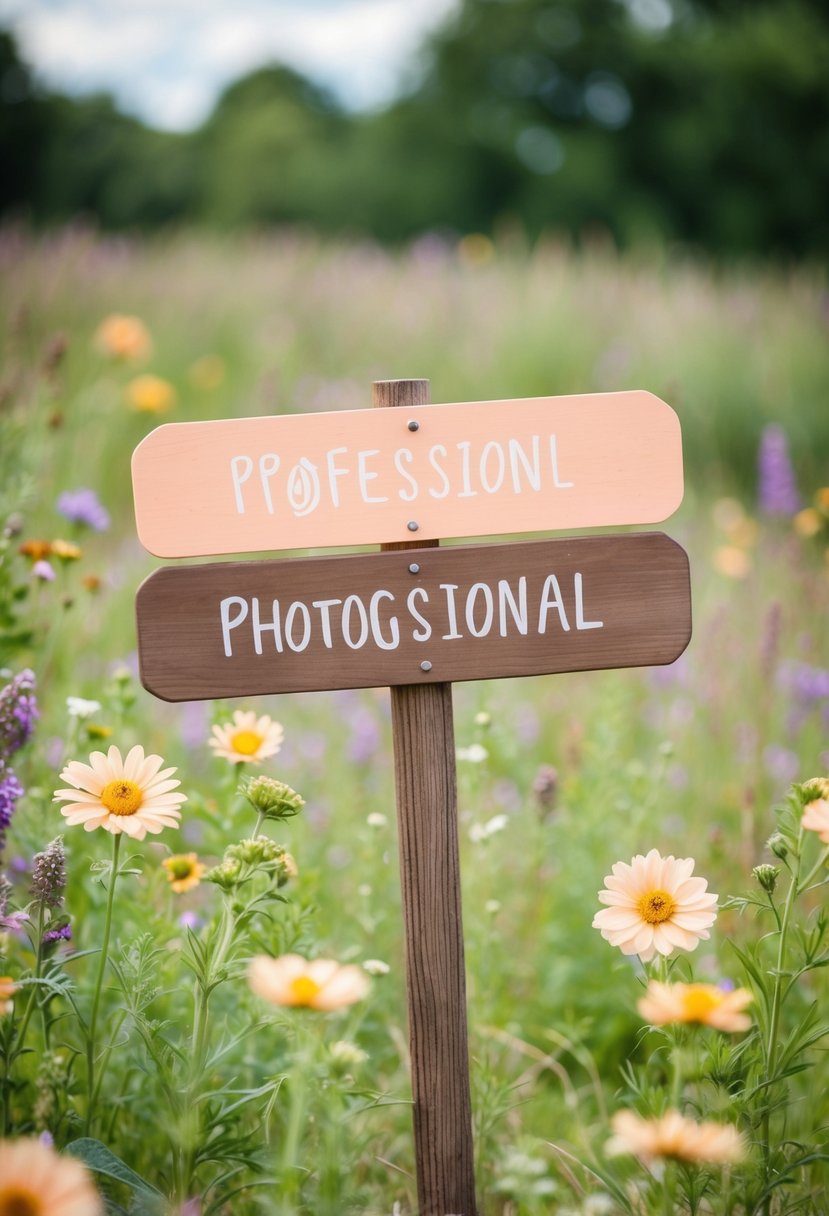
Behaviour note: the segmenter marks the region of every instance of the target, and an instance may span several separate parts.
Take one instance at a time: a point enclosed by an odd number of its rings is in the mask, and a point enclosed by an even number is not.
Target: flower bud
[[[242,866],[240,861],[236,859],[227,859],[206,872],[203,876],[203,880],[214,883],[226,891],[232,891],[239,882],[241,876]]]
[[[769,839],[767,843],[767,847],[774,855],[782,860],[786,858],[789,852],[788,846],[783,836],[779,833],[774,833]]]
[[[289,818],[297,814],[305,804],[304,799],[288,785],[273,778],[265,776],[257,776],[242,783],[239,790],[255,810],[267,819],[280,820]]]
[[[780,872],[779,867],[766,863],[755,866],[752,872],[754,877],[763,890],[770,894],[774,891]]]

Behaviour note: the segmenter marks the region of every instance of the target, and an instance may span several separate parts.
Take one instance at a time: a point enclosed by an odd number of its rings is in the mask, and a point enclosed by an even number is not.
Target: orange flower
[[[751,568],[751,560],[744,550],[734,545],[724,545],[718,547],[714,555],[713,564],[718,573],[730,578],[742,579],[747,576]]]
[[[630,1111],[618,1112],[611,1121],[614,1134],[605,1147],[608,1155],[633,1155],[648,1161],[657,1158],[666,1158],[692,1163],[723,1164],[736,1163],[744,1159],[746,1150],[744,1141],[738,1130],[732,1125],[709,1122],[698,1123],[683,1116],[676,1110],[669,1110],[663,1116],[653,1119],[644,1119]]]
[[[135,378],[127,386],[127,398],[132,408],[139,412],[157,414],[167,412],[176,402],[176,391],[169,382],[155,375],[146,374]]]
[[[99,326],[94,337],[94,344],[103,353],[113,358],[127,362],[138,361],[148,356],[152,349],[152,340],[143,322],[138,317],[114,314],[105,319]]]
[[[793,518],[793,526],[798,535],[808,538],[815,536],[822,529],[824,521],[819,511],[811,507],[807,507],[798,512]]]
[[[196,852],[182,855],[174,855],[162,861],[162,865],[167,872],[167,876],[172,890],[177,893],[182,893],[198,885],[206,868],[204,864],[199,862]]]
[[[104,1205],[86,1169],[79,1161],[62,1156],[35,1138],[0,1140],[0,1215],[5,1216],[103,1216]]]
[[[735,1033],[750,1029],[751,1019],[742,1011],[753,999],[751,992],[746,989],[724,990],[709,984],[663,983],[651,980],[645,996],[638,1001],[637,1007],[642,1017],[651,1025],[660,1026],[675,1023],[694,1023],[710,1026],[725,1032]]]
[[[13,1009],[13,1003],[12,998],[17,990],[17,986],[10,976],[0,976],[0,1016],[10,1013]]]
[[[52,552],[52,542],[39,539],[31,539],[22,543],[19,548],[19,553],[28,558],[33,562],[41,561],[48,557]]]

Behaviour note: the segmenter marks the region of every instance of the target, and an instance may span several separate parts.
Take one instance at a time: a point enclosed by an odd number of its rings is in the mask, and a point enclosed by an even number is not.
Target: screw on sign
[[[438,538],[657,522],[673,512],[683,495],[679,422],[670,407],[649,393],[637,392],[431,406],[428,380],[375,382],[372,411],[177,424],[152,431],[133,455],[136,522],[143,544],[157,555],[183,557],[297,547],[385,542],[378,553],[160,568],[141,585],[136,602],[141,680],[154,695],[172,701],[333,688],[390,686],[404,920],[418,1198],[422,1216],[476,1216],[459,870],[452,681],[670,663],[686,648],[692,632],[688,556],[660,532],[438,547]]]

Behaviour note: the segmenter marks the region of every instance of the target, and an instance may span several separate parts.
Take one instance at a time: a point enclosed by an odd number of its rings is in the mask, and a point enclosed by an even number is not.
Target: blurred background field
[[[373,379],[429,377],[435,402],[647,388],[674,406],[682,425],[687,494],[665,529],[690,553],[695,631],[686,655],[669,668],[464,684],[454,687],[474,1114],[480,1192],[486,1216],[616,1212],[600,1185],[572,1160],[600,1162],[610,1114],[631,1091],[625,1065],[647,1055],[636,1004],[642,973],[591,929],[598,891],[613,862],[650,849],[691,857],[720,898],[749,889],[786,787],[829,768],[829,290],[827,9],[806,0],[726,4],[709,0],[468,0],[444,7],[389,95],[359,108],[324,78],[254,54],[186,120],[141,102],[141,39],[125,19],[137,68],[115,97],[89,96],[45,56],[43,30],[61,30],[71,66],[72,13],[111,31],[104,6],[73,0],[62,12],[8,2],[0,45],[0,152],[8,169],[0,195],[0,527],[0,686],[25,665],[36,673],[42,718],[14,767],[22,787],[3,859],[17,907],[27,903],[33,856],[65,827],[51,799],[62,766],[100,746],[141,744],[177,766],[188,798],[182,828],[136,846],[143,859],[116,907],[113,956],[136,1003],[122,1025],[114,967],[103,993],[114,1041],[96,1136],[167,1197],[176,1216],[288,1212],[392,1214],[415,1211],[402,938],[387,690],[274,697],[250,704],[283,722],[285,744],[263,767],[306,797],[304,813],[272,830],[298,860],[287,902],[244,948],[382,962],[368,999],[348,1013],[306,1024],[289,1011],[263,1015],[237,970],[212,998],[218,1056],[204,1090],[257,1093],[223,1119],[214,1110],[205,1155],[180,1174],[180,1149],[207,1135],[201,1114],[175,1109],[166,1090],[190,1039],[188,936],[214,933],[220,892],[206,883],[174,895],[160,864],[170,854],[194,849],[209,865],[249,830],[232,767],[208,752],[209,728],[241,705],[162,705],[138,684],[133,603],[139,581],[157,565],[136,540],[128,468],[133,447],[158,422],[368,407]],[[52,1134],[59,1149],[78,1136],[85,1100],[78,1034],[64,1021],[62,1061],[50,1082],[40,1055],[23,1057],[11,1105],[19,1131]],[[56,953],[99,949],[105,895],[89,865],[107,857],[109,838],[65,829],[72,939]],[[728,984],[756,923],[728,908],[693,959],[698,977]],[[821,1059],[792,1079],[790,1136],[829,1117]],[[57,508],[59,494],[92,488],[111,519],[100,531],[73,529]],[[799,1172],[797,1197],[773,1212],[823,1212],[825,1164]],[[802,980],[784,1017],[787,1034],[826,993],[825,968]],[[704,1115],[732,1117],[726,1066],[698,1096]],[[23,934],[7,934],[4,968],[18,978],[34,961]],[[81,552],[36,571],[36,542],[77,541]],[[93,965],[81,955],[61,964],[88,1008]],[[281,3],[238,6],[266,42]],[[290,1101],[307,1073],[302,1137],[294,1142]],[[91,717],[68,712],[67,696],[99,702]],[[141,19],[164,30],[160,6],[143,6]],[[319,5],[322,30],[346,1]],[[128,1205],[129,1190],[109,1180],[111,1202]],[[174,1045],[153,1057],[154,1033]],[[189,52],[171,41],[169,63]]]
[[[161,705],[136,686],[133,604],[137,584],[155,565],[135,539],[129,478],[131,448],[159,420],[362,407],[372,378],[429,375],[436,401],[647,386],[675,405],[684,430],[687,492],[682,509],[665,527],[691,555],[695,625],[691,647],[673,667],[458,685],[455,689],[471,1042],[481,1188],[493,1211],[544,1211],[573,1201],[551,1141],[579,1153],[602,1140],[604,1103],[612,1106],[622,1063],[639,1050],[635,970],[590,928],[600,881],[614,861],[651,847],[693,857],[716,892],[745,889],[773,826],[771,808],[789,782],[826,771],[829,649],[825,615],[828,562],[825,288],[818,272],[724,271],[695,262],[562,247],[452,246],[429,239],[400,254],[294,236],[109,238],[76,228],[36,239],[10,227],[2,237],[5,317],[3,511],[21,529],[7,544],[6,575],[28,589],[22,622],[33,638],[15,651],[37,668],[43,714],[7,852],[18,888],[25,892],[27,859],[60,829],[49,796],[61,763],[99,745],[83,722],[66,716],[67,694],[100,701],[100,723],[123,748],[139,741],[177,765],[193,803],[180,836],[144,845],[145,865],[116,933],[122,943],[144,931],[163,952],[173,1011],[182,914],[209,918],[216,895],[204,885],[186,896],[170,896],[158,865],[170,849],[193,848],[214,861],[243,827],[232,772],[205,747],[211,721],[225,720],[232,705]],[[301,791],[309,806],[283,833],[301,868],[282,921],[270,929],[269,948],[388,963],[361,1015],[336,1028],[368,1054],[342,1112],[324,1083],[301,1149],[311,1171],[304,1196],[315,1210],[390,1212],[394,1200],[413,1203],[406,1061],[405,998],[387,695],[382,691],[271,697],[260,704],[286,727],[284,749],[264,767]],[[79,537],[84,556],[58,568],[55,582],[37,581],[19,544],[66,533],[56,496],[80,485],[94,487],[113,519],[109,531]],[[140,1130],[152,1122],[153,1082],[125,1079],[109,1144],[156,1184],[165,1177],[163,1144]],[[89,883],[86,865],[107,846],[71,829],[66,835],[74,944],[95,947],[101,896]],[[750,927],[727,911],[697,965],[704,977],[727,980],[735,962],[727,941]],[[114,313],[142,319],[137,357],[118,360],[100,346],[99,324]],[[236,1061],[256,1074],[285,1065],[291,1025]],[[238,989],[220,1008],[232,1026],[239,1018]],[[134,385],[149,375],[165,387],[142,397]],[[279,1144],[278,1113],[268,1134]]]

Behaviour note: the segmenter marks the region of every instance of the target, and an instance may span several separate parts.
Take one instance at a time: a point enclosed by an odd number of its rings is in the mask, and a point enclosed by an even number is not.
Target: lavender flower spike
[[[2,838],[9,826],[16,807],[17,800],[23,795],[24,791],[22,786],[11,769],[0,758],[0,848],[2,848]]]
[[[56,910],[61,908],[66,881],[65,854],[62,837],[57,837],[47,846],[46,850],[35,855],[31,888],[31,895],[46,907]]]
[[[64,492],[59,497],[56,504],[57,511],[71,522],[91,529],[97,532],[105,532],[110,527],[110,516],[99,500],[94,490],[87,488]]]
[[[34,723],[40,715],[34,693],[36,681],[34,674],[30,669],[24,669],[6,686],[0,692],[0,758],[7,759],[26,743],[34,729]]]
[[[792,517],[798,512],[802,504],[789,454],[787,438],[782,426],[770,424],[763,428],[758,456],[758,489],[760,510],[765,514]]]

